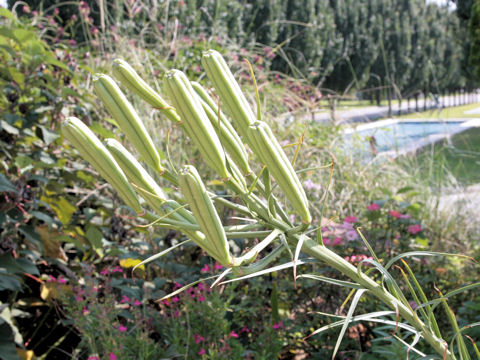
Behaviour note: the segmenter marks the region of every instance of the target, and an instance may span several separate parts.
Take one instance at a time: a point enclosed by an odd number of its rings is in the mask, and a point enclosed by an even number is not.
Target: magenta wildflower
[[[323,241],[324,245],[329,246],[331,243],[330,239],[328,238],[323,238]]]
[[[119,272],[119,273],[123,273],[123,269],[119,266],[118,265],[116,266],[112,269],[112,273]]]
[[[244,333],[243,332],[249,333],[250,331],[250,330],[245,324],[240,331],[240,333]]]
[[[408,226],[407,231],[412,234],[415,235],[423,230],[419,224],[414,224],[416,225],[412,225]]]
[[[357,232],[354,230],[350,230],[345,233],[346,240],[348,241],[352,241],[357,240],[359,236]]]
[[[90,356],[86,359],[89,360],[99,360],[101,359],[97,356]]]
[[[180,289],[182,286],[183,285],[177,282],[175,282],[173,289],[174,290]]]
[[[103,275],[108,275],[109,273],[109,272],[108,268],[105,268],[99,273]]]
[[[228,337],[230,338],[234,337],[232,338],[238,338],[239,336],[236,332],[232,330]]]
[[[214,269],[216,270],[220,270],[224,267],[222,265],[217,262],[216,262],[214,266]]]
[[[207,264],[205,264],[201,269],[200,271],[203,273],[204,272],[209,272],[210,270],[210,266]]]
[[[82,310],[82,314],[84,315],[88,315],[90,312],[86,306],[84,306]]]
[[[122,299],[121,299],[120,303],[128,303],[130,301],[130,297],[129,299],[126,295],[122,295]]]
[[[333,239],[333,246],[337,246],[342,244],[342,239],[339,237],[337,237]]]
[[[121,332],[126,332],[127,331],[127,327],[126,327],[122,325],[117,329]]]
[[[202,355],[206,354],[206,352],[204,348],[201,348],[199,352],[198,351],[198,355]]]
[[[203,291],[204,289],[204,284],[203,283],[199,283],[197,286],[197,288],[199,291]]]
[[[135,300],[134,302],[134,306],[138,306],[142,305],[142,302],[138,300]],[[173,302],[173,299],[172,300]]]
[[[22,9],[24,13],[29,14],[31,11],[29,6],[28,5],[24,5]]]
[[[393,217],[398,219],[402,217],[402,214],[399,212],[394,210],[390,210],[388,214]]]
[[[296,215],[292,214],[289,216],[289,220],[293,223],[295,222],[295,216]]]
[[[368,207],[367,205],[367,210],[372,211],[376,211],[380,209],[380,208],[379,204],[375,203],[370,204]]]
[[[171,298],[172,303],[175,303],[180,301],[179,297],[175,296]]]
[[[357,217],[353,216],[346,216],[344,220],[344,222],[349,223],[356,223],[358,221]]]
[[[67,282],[67,278],[66,280],[63,276],[60,276],[57,280],[57,282],[61,284],[65,284]]]
[[[117,360],[117,357],[116,356],[112,351],[109,355],[109,360]]]
[[[200,344],[198,343],[205,341],[206,339],[200,335],[198,334],[194,334],[194,340],[196,344]]]
[[[283,329],[284,327],[283,322],[279,322],[280,323],[273,324],[272,327],[275,331],[276,330]]]

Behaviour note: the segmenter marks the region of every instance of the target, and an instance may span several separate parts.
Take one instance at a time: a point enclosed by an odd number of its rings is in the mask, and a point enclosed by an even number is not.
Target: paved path
[[[337,123],[354,122],[365,122],[388,117],[388,106],[367,106],[369,107],[354,108],[351,110],[339,110],[335,111],[335,118]],[[432,99],[427,99],[427,109],[438,109],[444,107],[448,107],[455,106],[455,100],[453,96],[446,96],[438,99],[438,103]],[[323,111],[314,115],[314,120],[320,122],[329,121],[331,118],[331,113],[328,111]],[[392,112],[394,116],[400,113],[399,104],[392,104]],[[404,100],[401,107],[401,113],[406,114],[408,107],[408,103]],[[415,101],[410,101],[410,108],[409,112],[415,112]],[[424,109],[423,99],[419,99],[419,111]],[[473,102],[476,102],[480,101],[480,95],[476,94]]]

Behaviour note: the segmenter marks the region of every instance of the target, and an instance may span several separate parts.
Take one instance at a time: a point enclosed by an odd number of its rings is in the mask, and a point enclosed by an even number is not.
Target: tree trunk
[[[424,105],[423,110],[426,111],[427,109],[427,92],[425,88],[424,91]]]
[[[418,112],[419,112],[418,101],[418,91],[415,95],[415,111]]]

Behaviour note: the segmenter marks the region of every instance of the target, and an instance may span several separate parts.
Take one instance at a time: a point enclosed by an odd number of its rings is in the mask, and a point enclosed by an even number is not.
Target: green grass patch
[[[458,118],[479,118],[480,114],[467,114],[464,112],[475,109],[480,107],[480,103],[473,103],[467,105],[445,108],[441,110],[431,110],[423,112],[416,112],[396,117],[396,118],[403,119],[429,118],[439,119]]]
[[[418,166],[425,170],[437,184],[443,183],[447,176],[452,175],[461,185],[470,185],[480,182],[480,128],[473,128],[455,135],[449,140],[442,141],[424,148],[417,155],[416,159]]]

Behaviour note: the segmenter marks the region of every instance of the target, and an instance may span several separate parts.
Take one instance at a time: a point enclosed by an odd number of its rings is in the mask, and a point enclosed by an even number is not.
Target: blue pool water
[[[372,151],[372,144],[378,152],[405,150],[418,147],[418,145],[425,145],[443,137],[465,130],[466,128],[460,125],[465,121],[454,121],[442,122],[425,121],[421,122],[401,122],[391,123],[376,127],[361,129],[351,133],[347,133],[345,139],[349,143],[353,142],[359,144],[367,151]]]

